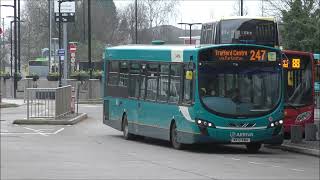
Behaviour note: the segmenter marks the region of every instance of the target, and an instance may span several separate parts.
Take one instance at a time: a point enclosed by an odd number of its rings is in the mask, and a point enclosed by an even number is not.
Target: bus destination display
[[[265,49],[214,49],[212,52],[212,56],[217,60],[232,61],[276,61],[276,52],[269,52]]]

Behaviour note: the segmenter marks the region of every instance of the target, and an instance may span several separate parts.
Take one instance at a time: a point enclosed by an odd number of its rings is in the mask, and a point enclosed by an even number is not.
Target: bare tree
[[[143,4],[144,3],[146,8],[145,10],[146,14],[145,15],[147,16],[149,23],[149,28],[155,27],[161,25],[168,23],[168,19],[174,15],[176,6],[178,2],[179,1],[173,0],[143,0]]]
[[[137,13],[138,33],[138,37],[139,43],[150,42],[152,39],[152,31],[153,27],[156,27],[168,23],[170,18],[174,16],[176,11],[176,7],[178,4],[178,0],[139,0],[137,8],[138,9]],[[127,7],[123,9],[123,13],[121,13],[122,19],[126,19],[128,26],[130,37],[133,41],[135,36],[135,8],[134,3],[130,3]]]
[[[241,4],[240,0],[238,0],[234,3],[233,8],[233,13],[230,15],[236,16],[240,16],[241,14]],[[243,14],[244,16],[248,14],[248,7],[244,5],[243,8]]]

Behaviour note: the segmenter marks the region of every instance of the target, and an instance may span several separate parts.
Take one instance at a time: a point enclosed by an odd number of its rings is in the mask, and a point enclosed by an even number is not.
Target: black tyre
[[[184,145],[183,144],[178,142],[177,139],[177,128],[175,123],[173,123],[171,128],[170,131],[170,140],[173,148],[176,149],[180,150],[184,148]]]
[[[133,134],[129,133],[128,123],[127,118],[125,115],[122,122],[122,126],[123,134],[124,139],[128,140],[133,139]]]
[[[251,153],[255,153],[259,152],[259,151],[261,147],[261,143],[251,143],[246,145],[247,149],[248,152]]]

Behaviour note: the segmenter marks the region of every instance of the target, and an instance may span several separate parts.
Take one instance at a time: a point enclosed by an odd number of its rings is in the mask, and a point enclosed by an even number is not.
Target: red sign
[[[71,53],[75,53],[76,51],[76,45],[72,44],[69,45],[69,50]]]
[[[1,27],[0,28],[0,36],[3,32],[3,31]]]

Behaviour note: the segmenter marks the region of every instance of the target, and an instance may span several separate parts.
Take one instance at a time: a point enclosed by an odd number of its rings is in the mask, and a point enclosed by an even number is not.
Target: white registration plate
[[[239,143],[246,142],[250,142],[250,138],[232,138],[231,141],[233,143]]]

